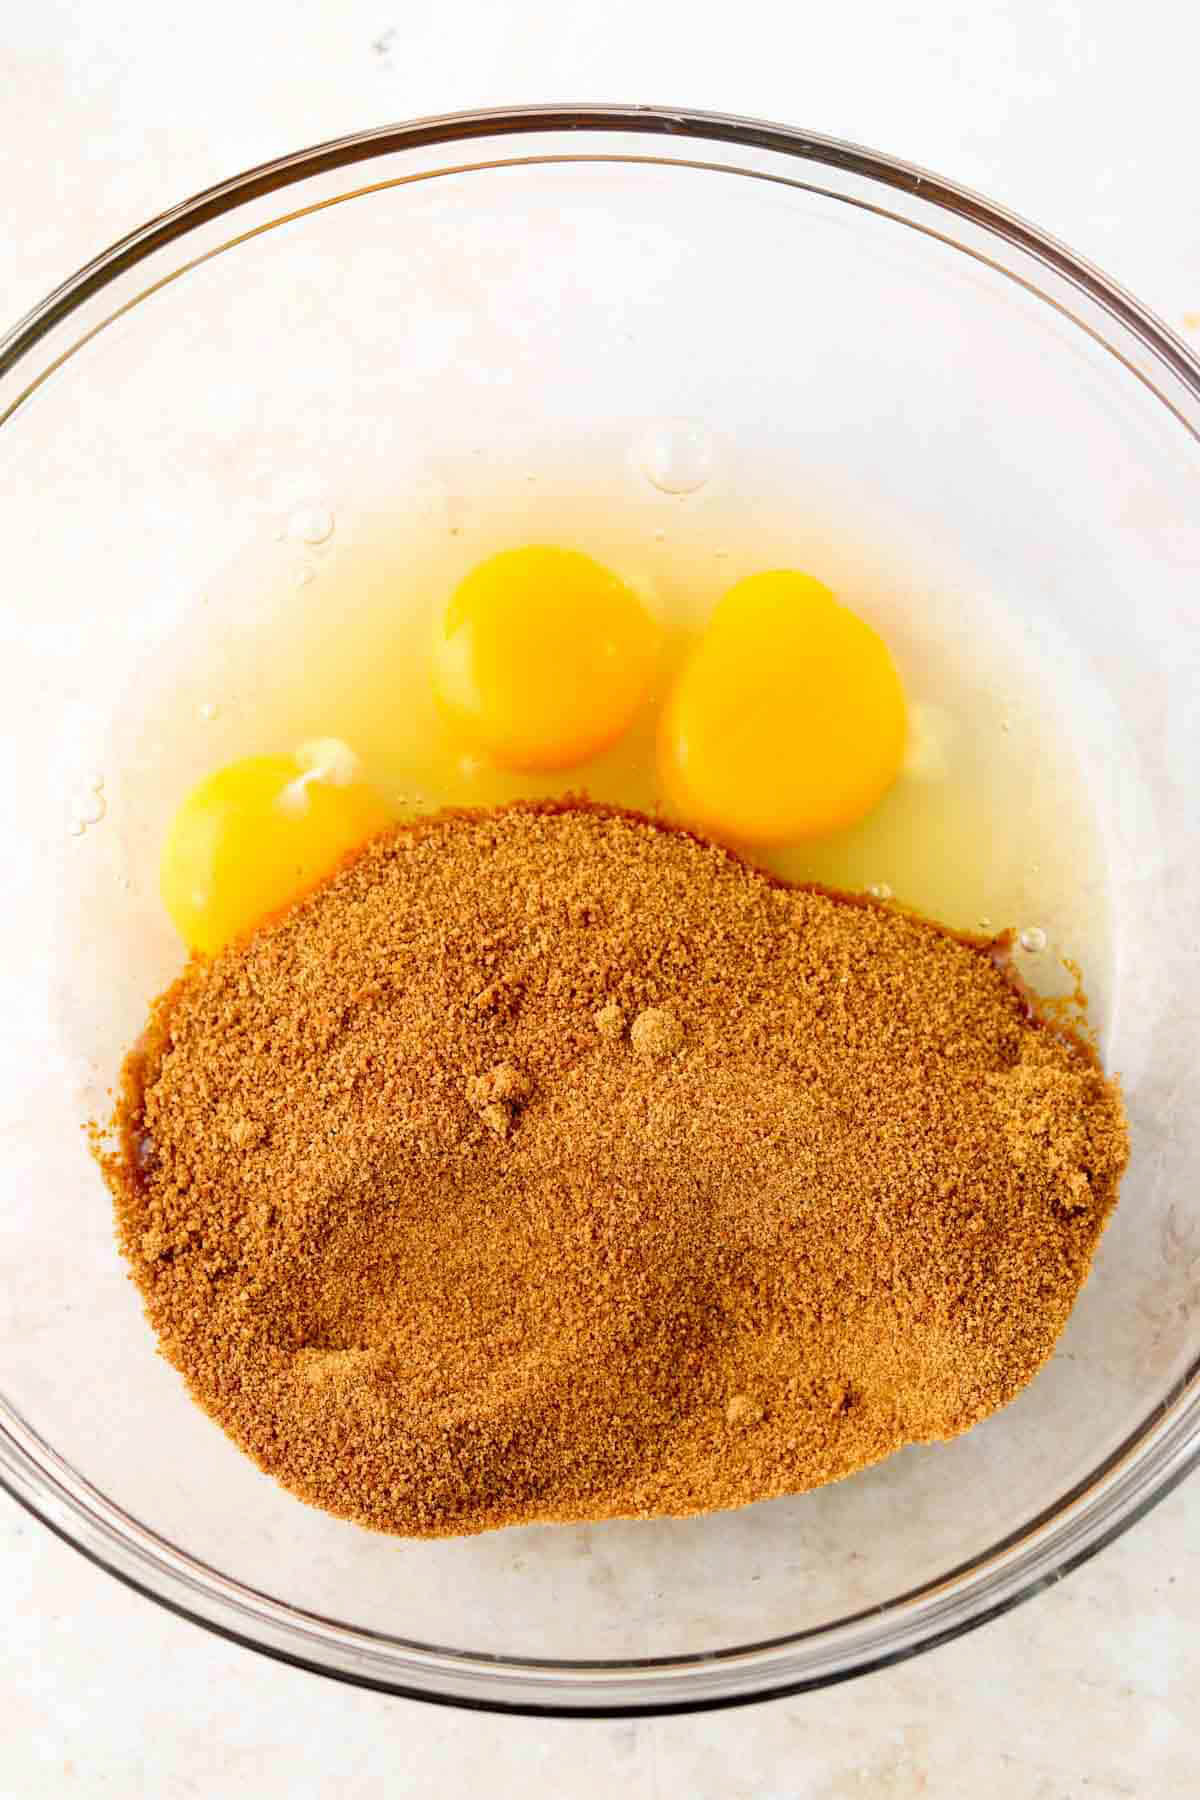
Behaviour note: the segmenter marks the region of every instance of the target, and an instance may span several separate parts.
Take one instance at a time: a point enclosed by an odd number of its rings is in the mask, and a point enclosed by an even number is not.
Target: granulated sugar
[[[518,1522],[695,1513],[800,1490],[847,1475],[907,1443],[957,1434],[1013,1397],[1049,1355],[1085,1276],[1127,1157],[1121,1100],[1087,1048],[1036,1018],[989,948],[879,906],[776,884],[720,849],[633,815],[569,805],[446,817],[386,835],[285,916],[186,975],[156,1006],[145,1041],[127,1067],[120,1152],[105,1159],[124,1247],[161,1344],[198,1401],[261,1466],[306,1500],[376,1528],[413,1535],[464,1533]]]

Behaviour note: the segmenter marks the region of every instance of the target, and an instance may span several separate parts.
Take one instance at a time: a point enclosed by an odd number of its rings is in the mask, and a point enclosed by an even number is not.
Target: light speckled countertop
[[[301,144],[398,117],[487,104],[582,97],[683,102],[803,123],[926,163],[1026,213],[1123,281],[1181,332],[1200,335],[1200,211],[1195,204],[1193,111],[1200,19],[1164,0],[1131,11],[1114,0],[913,0],[816,10],[752,0],[733,10],[710,1],[459,0],[439,17],[386,0],[215,0],[200,14],[134,0],[46,0],[7,18],[0,72],[0,317],[7,323],[100,247],[161,208],[224,175]],[[472,1794],[710,1800],[944,1800],[985,1793],[991,1800],[1148,1800],[1200,1791],[1200,1481],[1192,1480],[1101,1558],[1016,1613],[919,1661],[828,1692],[739,1712],[634,1724],[548,1723],[453,1713],[341,1688],[225,1645],[119,1587],[6,1502],[0,1505],[0,1587],[7,1623],[0,1652],[0,1800],[217,1797],[292,1800]]]

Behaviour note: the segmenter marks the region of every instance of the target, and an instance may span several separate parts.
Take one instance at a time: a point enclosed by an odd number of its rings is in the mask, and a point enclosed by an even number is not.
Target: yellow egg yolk
[[[727,590],[679,677],[662,718],[659,745],[661,779],[668,801],[688,822],[746,844],[781,845],[835,832],[858,821],[879,801],[899,772],[907,738],[904,691],[887,647],[878,634],[814,578],[792,570],[753,575]]]
[[[631,724],[653,675],[660,646],[661,630],[633,591],[608,570],[584,554],[551,546],[531,546],[496,554],[469,573],[455,591],[435,633],[431,668],[436,699],[454,730],[467,745],[504,769],[523,771],[560,769],[584,762],[615,742]]]
[[[291,755],[256,755],[225,766],[201,781],[183,801],[168,831],[160,863],[160,890],[169,915],[190,948],[210,955],[292,902],[333,870],[341,859],[391,822],[389,811],[359,775],[351,753],[335,740],[322,740]]]

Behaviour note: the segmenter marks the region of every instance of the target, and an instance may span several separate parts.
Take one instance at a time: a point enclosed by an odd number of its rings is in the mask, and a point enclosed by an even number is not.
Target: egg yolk
[[[608,570],[584,554],[551,546],[531,546],[497,554],[475,568],[457,587],[435,632],[432,663],[434,695],[461,740],[502,768],[518,771],[562,769],[588,760],[617,740],[633,721],[654,672],[662,634],[636,594]]]
[[[183,801],[168,831],[161,858],[160,885],[165,906],[181,936],[192,949],[210,955],[290,903],[333,870],[343,857],[389,824],[392,817],[370,787],[359,778],[353,754],[336,740],[322,740],[291,755],[256,755],[225,766],[202,780]]]
[[[904,692],[887,646],[875,631],[814,578],[791,570],[752,576],[727,590],[680,675],[663,715],[659,743],[660,773],[667,800],[689,823],[746,844],[781,845],[835,832],[858,821],[879,801],[899,772],[907,741]]]

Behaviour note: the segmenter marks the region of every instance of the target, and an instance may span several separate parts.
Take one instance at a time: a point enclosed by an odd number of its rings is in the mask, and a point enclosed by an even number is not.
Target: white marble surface
[[[396,0],[214,0],[201,12],[125,0],[44,0],[37,8],[8,9],[0,42],[0,310],[5,324],[98,248],[160,208],[221,176],[296,145],[402,116],[498,102],[590,98],[683,102],[792,120],[892,150],[977,186],[1050,228],[1125,282],[1181,332],[1200,337],[1200,210],[1195,203],[1194,85],[1200,18],[1165,0],[1131,10],[1113,0],[869,0],[834,10],[745,0],[736,9],[707,0],[458,0],[439,17]],[[0,1800],[220,1797],[363,1800],[376,1795],[628,1795],[630,1800],[885,1800],[989,1795],[990,1800],[1153,1800],[1200,1790],[1200,1482],[1192,1481],[1101,1558],[1018,1612],[922,1660],[837,1690],[741,1712],[636,1724],[540,1723],[452,1713],[345,1690],[224,1645],[120,1588],[7,1503],[0,1505]]]

